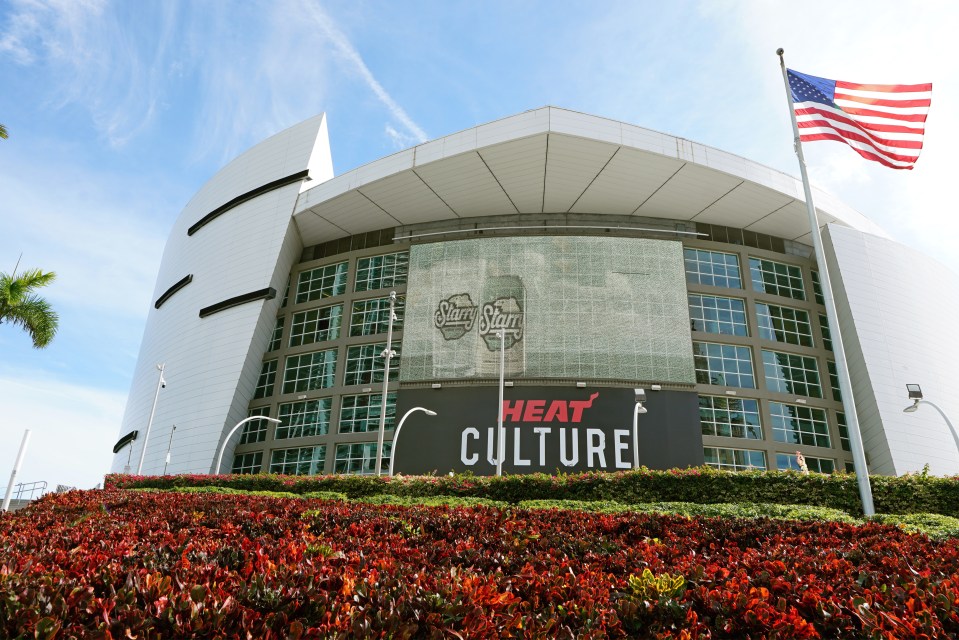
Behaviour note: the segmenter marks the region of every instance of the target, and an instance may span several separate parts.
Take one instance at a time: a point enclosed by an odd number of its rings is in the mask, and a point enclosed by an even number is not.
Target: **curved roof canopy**
[[[446,136],[381,159],[314,186],[306,182],[293,215],[306,245],[383,228],[450,219],[515,213],[608,214],[674,219],[730,226],[811,244],[801,182],[776,170],[714,148],[628,124],[553,107],[544,107]],[[834,223],[886,237],[879,227],[826,192],[813,191],[822,224]]]

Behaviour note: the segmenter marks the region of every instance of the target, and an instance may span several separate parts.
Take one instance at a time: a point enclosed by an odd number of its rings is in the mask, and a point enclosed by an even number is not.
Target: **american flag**
[[[801,141],[834,140],[847,143],[863,157],[896,169],[912,169],[922,148],[926,119],[931,102],[932,84],[896,85],[861,84],[822,78],[787,69]]]

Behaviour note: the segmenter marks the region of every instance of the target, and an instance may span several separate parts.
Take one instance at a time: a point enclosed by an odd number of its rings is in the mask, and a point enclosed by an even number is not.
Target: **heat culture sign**
[[[504,451],[503,470],[510,473],[594,471],[614,471],[632,468],[633,452],[638,447],[641,463],[654,469],[703,464],[702,442],[699,425],[697,395],[691,392],[661,391],[647,400],[648,412],[640,417],[637,442],[633,438],[634,391],[621,388],[577,389],[538,386],[509,389],[503,403]],[[471,471],[479,475],[494,474],[497,461],[497,387],[474,388],[408,389],[399,391],[397,413],[401,415],[414,406],[427,407],[437,412],[436,418],[414,413],[405,424],[395,445],[395,470],[402,473],[455,472]]]

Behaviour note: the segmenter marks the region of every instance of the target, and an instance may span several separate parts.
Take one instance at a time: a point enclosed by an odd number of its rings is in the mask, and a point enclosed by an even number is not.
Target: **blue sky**
[[[805,147],[812,181],[878,222],[897,240],[938,258],[959,273],[954,247],[959,227],[952,205],[950,151],[959,145],[959,101],[952,46],[959,24],[959,3],[873,1],[865,12],[861,3],[811,0],[801,5],[760,0],[648,2],[448,1],[391,2],[102,0],[0,0],[0,119],[11,135],[0,147],[0,271],[10,272],[22,252],[21,266],[57,271],[58,281],[44,292],[61,315],[61,331],[50,348],[34,351],[23,332],[0,325],[0,486],[5,486],[24,428],[34,431],[19,480],[93,487],[109,467],[166,235],[188,198],[225,163],[263,138],[318,113],[327,112],[336,174],[420,142],[547,104],[620,120],[708,144],[798,176],[776,47],[785,47],[787,64],[809,74],[860,82],[934,82],[925,149],[914,172],[896,172],[863,160],[842,144],[816,142]]]

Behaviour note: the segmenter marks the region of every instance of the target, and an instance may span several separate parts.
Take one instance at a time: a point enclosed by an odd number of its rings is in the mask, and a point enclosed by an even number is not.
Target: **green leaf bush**
[[[703,467],[662,471],[645,469],[613,473],[593,472],[574,474],[537,474],[482,477],[466,474],[447,476],[380,477],[347,475],[287,476],[269,474],[231,475],[132,476],[117,474],[106,476],[105,487],[140,488],[217,487],[250,491],[275,491],[295,493],[332,492],[352,498],[386,495],[415,497],[448,496],[485,499],[513,504],[529,500],[551,500],[612,501],[624,504],[645,504],[679,502],[702,504],[757,503],[823,507],[861,516],[862,510],[856,477],[850,474],[801,474],[797,472],[729,472]],[[959,476],[941,477],[919,474],[898,477],[874,476],[870,477],[876,512],[888,514],[930,513],[959,518]]]

